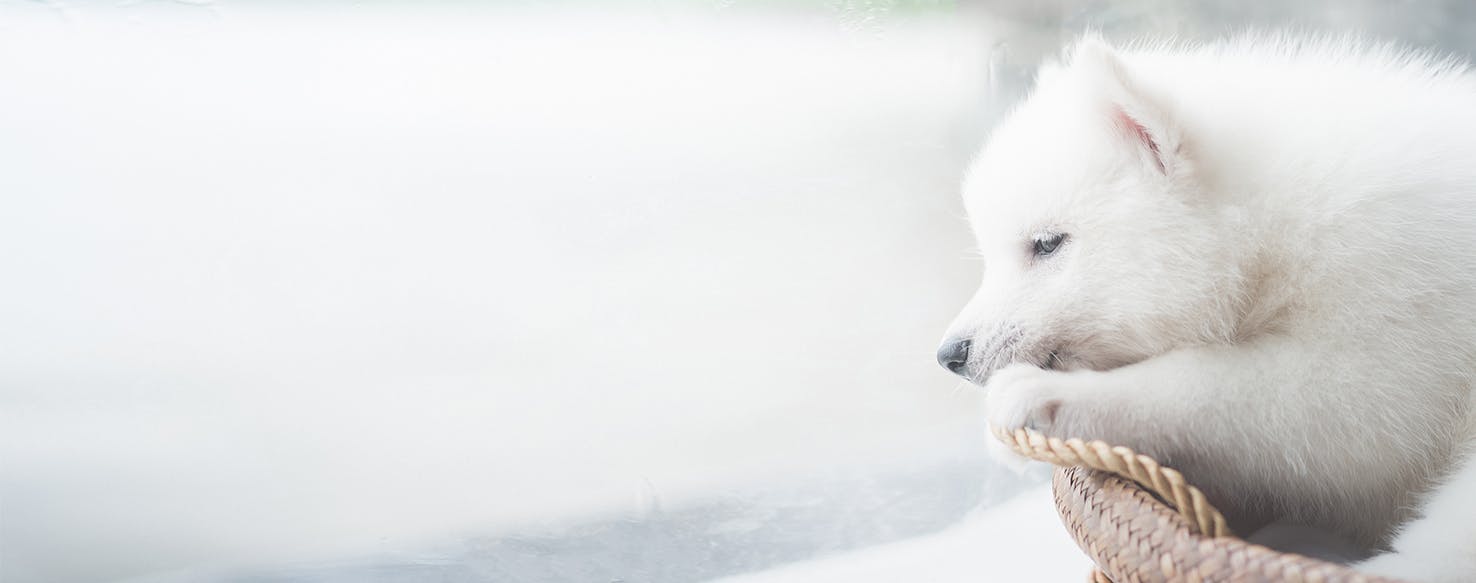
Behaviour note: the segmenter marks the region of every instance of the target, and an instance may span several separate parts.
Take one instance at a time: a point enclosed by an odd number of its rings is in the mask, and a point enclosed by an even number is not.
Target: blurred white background
[[[975,392],[933,364],[934,345],[978,275],[956,190],[964,166],[992,120],[1021,93],[1036,61],[1088,26],[1120,36],[1173,33],[1201,39],[1256,23],[1370,32],[1465,54],[1470,9],[1457,2],[1247,3],[826,2],[737,6],[726,3],[437,3],[0,2],[0,516],[0,581],[695,581],[780,567],[754,580],[896,579],[899,569],[970,555],[918,580],[984,580],[992,567],[969,549],[1010,541],[935,534],[973,514],[976,534],[1026,522],[1058,530],[1040,493],[1041,473],[1021,477],[984,459]],[[1081,574],[1082,558],[1064,556],[1053,567]]]
[[[882,462],[925,465],[968,454],[974,396],[932,363],[933,345],[974,275],[953,186],[975,134],[967,123],[982,87],[979,39],[945,23],[923,20],[885,29],[748,14],[454,7],[254,8],[225,4],[197,16],[198,6],[82,7],[61,18],[42,5],[0,34],[0,194],[0,269],[6,276],[0,312],[0,423],[4,431],[0,539],[5,581],[92,579],[185,568],[272,565],[416,549],[443,539],[536,531],[558,539],[556,524],[596,522],[691,506],[706,498]],[[964,498],[979,484],[949,485]]]

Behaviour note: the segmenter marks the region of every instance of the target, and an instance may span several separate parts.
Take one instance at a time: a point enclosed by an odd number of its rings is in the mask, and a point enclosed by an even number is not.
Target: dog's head
[[[1244,293],[1239,255],[1247,243],[1237,240],[1235,210],[1216,203],[1212,191],[1201,183],[1188,130],[1157,88],[1135,77],[1130,63],[1101,41],[1087,39],[1073,50],[1066,66],[1044,66],[1031,96],[998,127],[971,169],[964,188],[965,203],[985,265],[982,285],[952,326],[938,353],[940,364],[981,384],[994,369],[1022,361],[1046,368],[1106,369],[1132,363],[1177,346],[1233,335],[1239,298]]]

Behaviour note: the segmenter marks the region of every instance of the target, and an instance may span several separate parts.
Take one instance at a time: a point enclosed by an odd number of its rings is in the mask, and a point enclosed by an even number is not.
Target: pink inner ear
[[[1150,151],[1155,164],[1160,172],[1167,172],[1161,155],[1159,145],[1143,124],[1129,114],[1121,106],[1114,106],[1113,111],[1114,122],[1125,131],[1135,138]]]

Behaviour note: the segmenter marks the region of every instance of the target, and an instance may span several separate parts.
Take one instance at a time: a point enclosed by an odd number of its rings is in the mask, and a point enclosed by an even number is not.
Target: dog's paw
[[[1058,436],[1063,424],[1069,397],[1080,378],[1076,373],[1045,370],[1026,364],[1014,364],[995,372],[984,386],[986,418],[991,431],[1008,433],[1023,428],[1038,431],[1049,436]]]

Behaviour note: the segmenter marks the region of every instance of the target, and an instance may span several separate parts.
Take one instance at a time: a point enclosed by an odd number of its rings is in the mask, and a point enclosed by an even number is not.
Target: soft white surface
[[[826,557],[757,573],[721,579],[722,583],[880,583],[904,581],[923,583],[978,583],[982,581],[1076,581],[1084,579],[1092,564],[1067,533],[1056,513],[1049,485],[1034,488],[1001,505],[976,513],[957,526],[933,535]]]

